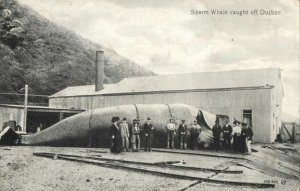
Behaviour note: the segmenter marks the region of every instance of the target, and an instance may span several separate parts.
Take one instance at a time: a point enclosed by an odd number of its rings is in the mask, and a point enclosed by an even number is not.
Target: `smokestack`
[[[103,88],[104,71],[104,57],[103,55],[104,51],[100,50],[101,51],[96,51],[96,68],[95,85],[95,90],[98,91],[102,90]]]

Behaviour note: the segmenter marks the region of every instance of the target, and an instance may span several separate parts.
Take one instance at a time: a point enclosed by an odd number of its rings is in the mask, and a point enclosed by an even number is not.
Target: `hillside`
[[[95,51],[101,49],[105,51],[105,78],[104,83],[115,83],[126,77],[153,75],[154,73],[117,54],[115,51],[107,49],[101,45],[94,43],[83,38],[73,32],[51,22],[41,16],[30,8],[25,6],[14,0],[0,0],[0,92],[18,92],[27,82],[31,94],[41,94],[50,95],[68,86],[94,84],[95,55]]]

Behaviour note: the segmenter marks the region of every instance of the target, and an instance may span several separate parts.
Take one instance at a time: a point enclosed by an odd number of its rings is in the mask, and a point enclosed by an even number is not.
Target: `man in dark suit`
[[[186,142],[187,126],[185,123],[185,120],[182,120],[182,122],[179,126],[178,129],[179,135],[180,149],[186,149],[187,145]]]
[[[232,131],[232,127],[233,126],[229,125],[229,121],[226,121],[226,123],[223,127],[223,144],[226,149],[230,149],[231,147],[231,139]]]
[[[151,144],[152,146],[153,132],[154,128],[151,122],[151,120],[148,116],[147,121],[144,125],[143,127],[145,134],[145,142],[146,140],[145,147],[145,151],[147,151],[151,152],[152,147]]]
[[[134,119],[133,122],[133,126],[131,130],[132,132],[132,147],[134,152],[139,152],[140,146],[140,132],[139,121],[138,119]]]
[[[216,119],[215,125],[214,125],[212,130],[213,134],[214,142],[214,149],[218,150],[220,147],[220,137],[222,130],[221,124],[220,126],[218,119],[217,121]]]

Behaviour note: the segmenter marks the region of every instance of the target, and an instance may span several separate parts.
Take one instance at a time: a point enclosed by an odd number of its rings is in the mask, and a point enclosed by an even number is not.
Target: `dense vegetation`
[[[29,85],[29,90],[31,94],[41,94],[50,95],[68,86],[94,84],[95,55],[95,51],[101,49],[105,51],[105,83],[115,83],[126,77],[153,75],[153,73],[147,70],[127,59],[119,55],[115,52],[92,42],[82,38],[74,33],[49,21],[28,7],[21,5],[16,0],[0,0],[0,92],[17,92],[24,87],[25,83]]]

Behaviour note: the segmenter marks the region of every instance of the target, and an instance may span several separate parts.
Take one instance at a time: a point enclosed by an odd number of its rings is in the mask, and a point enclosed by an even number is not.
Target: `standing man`
[[[222,130],[222,128],[220,124],[219,125],[219,120],[216,120],[212,130],[214,139],[214,149],[218,150],[220,147],[220,137]]]
[[[126,121],[126,118],[123,118],[123,120],[121,124],[120,125],[120,129],[122,142],[123,152],[125,149],[128,153],[129,149],[128,151],[129,147],[129,134],[128,125]]]
[[[241,132],[240,121],[236,120],[234,120],[233,125],[234,123],[233,132],[233,151],[235,152],[239,152],[240,148],[240,144],[241,140],[240,142]]]
[[[139,152],[140,146],[140,138],[139,134],[140,134],[139,124],[138,120],[134,119],[133,121],[132,134],[132,139],[133,151]]]
[[[247,136],[247,123],[243,122],[242,121],[241,137],[240,148],[240,152],[245,153],[246,153],[246,149],[248,148],[246,148]]]
[[[176,133],[175,130],[176,126],[175,128],[175,123],[173,119],[171,118],[169,121],[168,125],[167,123],[167,147],[169,150],[171,144],[171,148],[174,148],[174,137]]]
[[[226,123],[223,127],[223,138],[224,140],[223,144],[226,149],[230,149],[231,147],[231,142],[232,128],[229,124],[229,121],[226,121]]]
[[[198,126],[197,120],[194,120],[194,124],[191,127],[190,133],[191,133],[190,141],[191,143],[191,147],[194,151],[196,149],[197,151],[198,147],[198,140],[200,133],[201,135],[202,130],[200,126],[199,124]]]
[[[145,151],[147,151],[151,152],[152,146],[153,132],[154,128],[151,122],[151,120],[148,116],[147,121],[146,123],[145,123],[143,128],[145,132],[145,140],[146,142],[145,147]]]
[[[179,126],[178,128],[179,136],[180,145],[180,149],[186,149],[187,145],[186,142],[187,126],[185,123],[185,120],[182,120],[182,122]]]
[[[251,143],[254,133],[252,127],[248,126],[247,129],[247,131],[246,138],[247,136],[246,140],[247,154],[251,155],[252,151],[251,150]]]
[[[122,150],[122,145],[121,141],[122,143],[121,137],[120,130],[117,123],[118,123],[119,119],[119,117],[113,117],[112,120],[111,133],[112,142],[111,147],[111,152],[117,154],[121,152]]]

